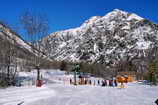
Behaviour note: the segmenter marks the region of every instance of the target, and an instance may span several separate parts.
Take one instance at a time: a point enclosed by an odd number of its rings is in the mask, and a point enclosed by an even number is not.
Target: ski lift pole
[[[74,70],[74,85],[77,85],[77,81],[76,76],[77,78],[76,74],[77,76],[77,72],[79,72],[80,68],[79,64],[76,64]]]
[[[76,76],[76,69],[74,72],[74,85],[77,85]]]
[[[41,87],[42,83],[41,85],[40,74],[40,69],[39,65],[36,66],[37,72],[37,81],[36,85],[37,87]]]
[[[40,70],[39,66],[36,66],[37,72],[37,80],[40,80]]]

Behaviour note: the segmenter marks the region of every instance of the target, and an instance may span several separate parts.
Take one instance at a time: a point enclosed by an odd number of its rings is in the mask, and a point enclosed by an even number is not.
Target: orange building
[[[117,81],[119,82],[123,80],[125,82],[132,82],[136,81],[136,72],[131,71],[127,71],[125,72],[118,72],[117,77]],[[123,78],[125,79],[122,79]]]

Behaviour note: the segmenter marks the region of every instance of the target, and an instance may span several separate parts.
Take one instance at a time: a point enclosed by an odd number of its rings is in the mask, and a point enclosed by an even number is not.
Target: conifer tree
[[[158,60],[156,60],[152,62],[149,64],[149,73],[148,71],[149,77],[149,81],[154,85],[156,85],[158,77]]]

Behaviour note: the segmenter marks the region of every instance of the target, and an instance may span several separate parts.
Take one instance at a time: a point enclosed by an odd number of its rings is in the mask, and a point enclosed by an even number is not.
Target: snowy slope
[[[39,51],[35,48],[33,48],[31,44],[23,40],[18,34],[8,27],[2,23],[0,23],[0,38],[5,39],[3,40],[8,40],[10,43],[15,45],[17,47],[21,49],[19,50],[24,50],[25,52],[26,54],[26,52],[32,55],[41,56],[44,58],[48,59],[46,60],[52,60],[50,59],[44,54],[40,51]]]
[[[46,84],[40,88],[33,86],[16,87],[12,87],[5,89],[0,89],[0,105],[17,105],[18,103],[25,102],[20,105],[155,105],[154,102],[158,97],[157,90],[158,90],[158,86],[154,86],[144,85],[137,82],[135,83],[131,83],[125,84],[125,88],[124,89],[120,89],[116,87],[105,87],[89,85],[75,86],[68,84],[63,83],[65,82],[55,82],[51,83],[51,82],[47,84]],[[47,78],[50,80],[54,80],[57,78],[55,77],[66,78],[71,76],[69,75],[65,75],[65,73],[58,70],[45,70],[47,71],[42,71],[43,77],[43,78]],[[24,72],[19,75],[21,76],[26,76],[31,77],[36,75],[36,72],[29,73],[25,72]],[[59,81],[63,81],[62,79]]]
[[[137,84],[131,83],[132,84],[128,84],[125,89],[121,89],[108,87],[90,86],[76,86],[78,87],[73,86],[53,85],[48,88],[52,89],[56,91],[56,96],[50,98],[37,101],[29,104],[31,105],[39,105],[43,104],[48,105],[52,105],[53,102],[53,105],[155,105],[154,101],[158,98],[158,94],[156,92],[158,89],[158,87],[142,86]]]
[[[20,37],[14,32],[9,28],[4,25],[5,24],[0,23],[0,27],[1,31],[0,32],[0,36],[9,40],[10,40],[11,44],[12,43],[14,39],[15,43],[17,43],[18,47],[19,45],[20,47],[25,49],[29,51],[29,52],[33,52],[31,46]]]
[[[26,105],[27,105],[27,103],[33,102],[37,100],[44,99],[46,99],[50,97],[55,96],[56,92],[55,94],[55,91],[46,87],[38,88],[34,86],[30,87],[18,87],[20,88],[16,87],[12,88],[13,87],[6,89],[0,89],[0,105],[17,105],[19,103],[24,102],[25,104]]]
[[[138,57],[147,55],[149,49],[151,49],[157,46],[158,36],[158,25],[151,22],[133,13],[130,13],[116,9],[103,16],[95,16],[86,21],[79,27],[72,29],[56,32],[45,38],[43,39],[45,40],[49,40],[49,42],[51,50],[46,53],[49,53],[51,57],[52,58],[56,60],[63,60],[74,61],[81,62],[79,61],[93,62],[91,63],[97,62],[106,63],[106,64],[110,62],[117,62],[123,59],[126,59],[127,56],[130,56],[130,59],[137,56]]]

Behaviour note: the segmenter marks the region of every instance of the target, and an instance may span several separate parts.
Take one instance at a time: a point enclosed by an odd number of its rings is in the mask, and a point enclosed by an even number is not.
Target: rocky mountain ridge
[[[53,59],[62,61],[63,60],[69,61],[72,62],[86,62],[95,63],[110,64],[108,63],[114,64],[122,60],[137,58],[146,57],[148,54],[149,50],[153,48],[158,46],[157,41],[158,43],[158,25],[133,13],[129,13],[121,10],[116,9],[103,16],[95,16],[86,21],[79,27],[72,29],[61,31],[55,32],[48,36],[43,39],[43,43],[49,48],[45,50],[48,55]]]
[[[0,23],[0,45],[1,49],[0,54],[1,59],[0,64],[9,64],[11,62],[12,64],[17,62],[21,64],[21,63],[28,62],[32,62],[32,58],[33,60],[34,56],[38,56],[42,55],[43,58],[45,58],[49,60],[46,55],[45,55],[40,51],[36,49],[36,48],[31,45],[32,44],[28,42],[21,38],[20,35],[19,35],[15,32],[8,26],[1,22]]]

